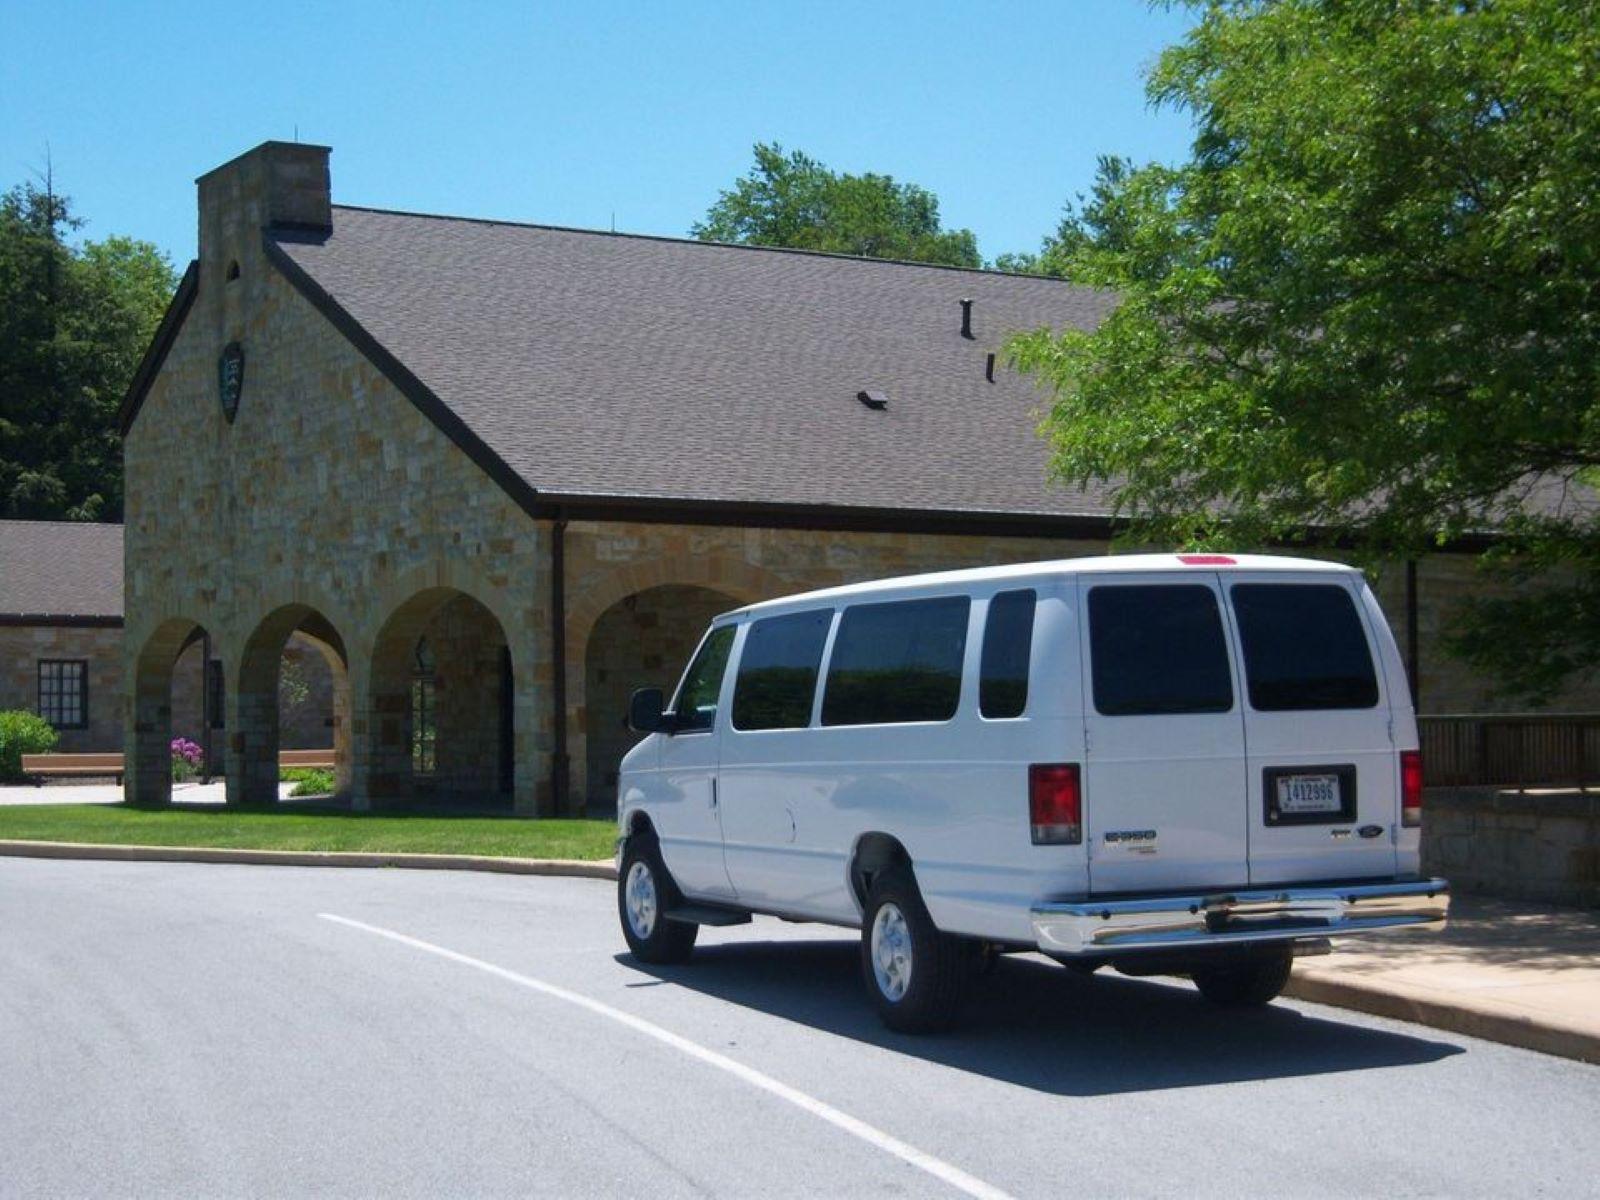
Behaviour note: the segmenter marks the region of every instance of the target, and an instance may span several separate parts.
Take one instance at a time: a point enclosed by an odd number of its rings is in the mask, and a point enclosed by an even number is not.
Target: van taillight
[[[1422,825],[1422,808],[1423,776],[1420,750],[1401,751],[1400,759],[1401,771],[1401,796],[1402,826],[1415,827]]]
[[[1031,835],[1034,844],[1077,844],[1082,842],[1082,823],[1080,773],[1078,764],[1032,764],[1029,769],[1029,792]]]

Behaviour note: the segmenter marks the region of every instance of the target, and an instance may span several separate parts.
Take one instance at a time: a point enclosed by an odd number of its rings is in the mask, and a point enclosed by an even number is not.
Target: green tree
[[[753,169],[729,190],[722,191],[702,221],[691,227],[691,234],[701,240],[783,247],[969,267],[982,266],[974,235],[968,230],[949,230],[941,228],[937,197],[917,185],[896,183],[892,177],[870,173],[862,175],[839,174],[800,152],[785,153],[778,144],[756,144]]]
[[[1116,218],[1065,241],[1063,274],[1120,291],[1121,303],[1094,333],[1026,334],[1012,343],[1015,360],[1053,392],[1048,425],[1057,473],[1069,481],[1109,480],[1133,539],[1194,545],[1291,542],[1334,532],[1376,557],[1408,555],[1494,531],[1486,563],[1520,585],[1512,599],[1469,607],[1454,643],[1513,695],[1537,702],[1574,674],[1600,665],[1600,509],[1591,490],[1600,459],[1600,9],[1593,0],[1189,0],[1198,20],[1187,38],[1161,55],[1147,83],[1151,101],[1191,111],[1198,131],[1187,162],[1125,171],[1084,211]]]
[[[122,512],[121,454],[115,418],[117,409],[176,284],[170,261],[151,244],[119,236],[74,247],[66,239],[84,224],[47,182],[44,190],[25,183],[0,197],[0,517],[119,520]]]

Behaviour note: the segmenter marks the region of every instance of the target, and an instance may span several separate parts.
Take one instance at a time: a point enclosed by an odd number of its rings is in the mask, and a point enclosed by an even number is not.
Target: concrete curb
[[[1371,1015],[1404,1021],[1588,1063],[1600,1063],[1600,1036],[1589,1030],[1569,1027],[1549,1020],[1461,1002],[1460,998],[1389,980],[1380,985],[1329,969],[1313,969],[1302,974],[1298,968],[1283,992],[1287,997],[1354,1010]]]
[[[288,851],[56,842],[0,839],[0,856],[64,859],[218,863],[288,866],[463,870],[524,875],[574,877],[615,880],[615,866],[609,861],[508,858],[483,856],[410,853]]]

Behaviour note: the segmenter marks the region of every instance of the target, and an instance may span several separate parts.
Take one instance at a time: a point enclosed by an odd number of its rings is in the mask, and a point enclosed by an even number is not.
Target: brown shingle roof
[[[21,616],[121,618],[123,614],[123,527],[119,524],[68,522],[0,520],[0,618]]]
[[[609,497],[959,513],[1102,516],[1109,510],[1102,491],[1068,491],[1046,479],[1047,448],[1035,431],[1045,400],[1030,382],[999,366],[992,384],[985,379],[985,359],[1010,332],[1042,326],[1092,328],[1114,303],[1109,294],[1038,278],[804,253],[335,207],[332,234],[318,241],[285,234],[272,247],[388,351],[523,483],[546,498]],[[961,337],[961,299],[973,299],[974,340]],[[864,389],[885,394],[888,408],[877,412],[856,399]]]

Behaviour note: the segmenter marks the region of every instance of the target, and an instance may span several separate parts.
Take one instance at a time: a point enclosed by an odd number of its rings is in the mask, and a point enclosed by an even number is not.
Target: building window
[[[86,660],[40,660],[38,667],[38,714],[57,729],[68,730],[88,728],[87,664]]]
[[[410,708],[410,739],[412,768],[415,775],[432,775],[436,769],[436,745],[435,660],[429,641],[425,636],[418,641],[414,658]]]

